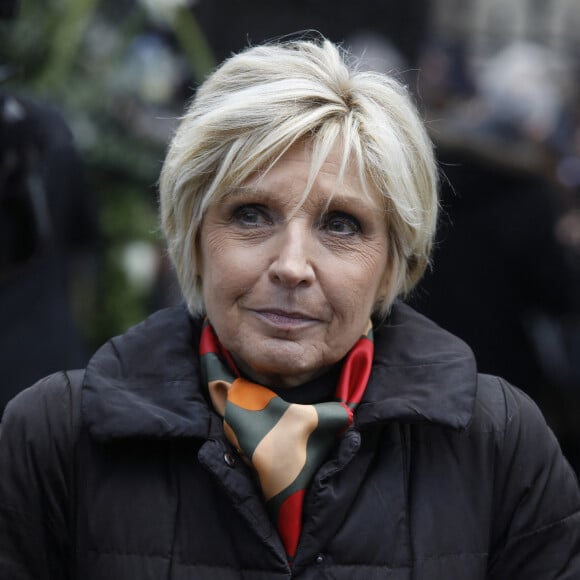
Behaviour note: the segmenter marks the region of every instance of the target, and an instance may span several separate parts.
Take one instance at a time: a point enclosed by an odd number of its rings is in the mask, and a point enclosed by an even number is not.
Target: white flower
[[[160,258],[158,248],[152,243],[142,240],[134,240],[126,245],[122,250],[121,261],[130,285],[139,291],[147,291],[151,289],[155,281],[159,266]]]
[[[192,4],[189,0],[139,0],[139,1],[154,20],[159,21],[171,22],[179,10]]]

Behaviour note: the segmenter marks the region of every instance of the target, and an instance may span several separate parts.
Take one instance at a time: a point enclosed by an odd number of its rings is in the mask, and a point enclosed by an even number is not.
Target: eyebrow
[[[234,197],[240,196],[239,197],[255,195],[262,198],[267,199],[274,194],[270,189],[264,189],[259,187],[249,186],[241,186],[233,186],[226,191],[221,198],[222,201],[231,196]],[[348,208],[353,204],[360,207],[360,206],[373,207],[365,196],[347,195],[343,193],[335,192],[331,197],[330,204],[334,204],[340,207]],[[309,198],[312,194],[312,190],[308,195]]]

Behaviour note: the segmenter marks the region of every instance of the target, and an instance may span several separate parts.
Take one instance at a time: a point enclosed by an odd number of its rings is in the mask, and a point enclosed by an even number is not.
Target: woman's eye
[[[236,208],[233,214],[233,220],[238,223],[245,226],[258,226],[267,223],[267,218],[263,209],[250,205],[244,205]]]
[[[353,235],[361,232],[361,226],[359,221],[351,215],[344,213],[334,212],[328,215],[327,215],[324,221],[324,228],[331,233],[342,235]]]

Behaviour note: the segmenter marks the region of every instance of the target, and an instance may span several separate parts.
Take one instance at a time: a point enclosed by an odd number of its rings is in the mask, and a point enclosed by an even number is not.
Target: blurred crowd
[[[442,184],[441,219],[432,268],[410,298],[412,305],[471,344],[482,371],[502,375],[537,399],[575,468],[580,471],[580,309],[580,63],[568,60],[534,38],[505,41],[487,59],[475,59],[461,43],[439,36],[432,26],[432,3],[426,0],[404,2],[300,0],[275,4],[266,0],[126,1],[105,3],[92,14],[79,42],[91,56],[85,68],[105,78],[106,126],[115,125],[119,139],[134,136],[116,149],[108,141],[104,151],[114,150],[116,164],[126,163],[147,143],[152,143],[152,157],[143,153],[137,174],[146,204],[155,210],[154,180],[163,149],[185,102],[209,68],[243,46],[296,33],[322,34],[342,43],[360,58],[360,66],[390,71],[402,78],[416,95],[438,150]],[[72,305],[99,291],[99,261],[110,215],[99,170],[106,154],[83,158],[99,134],[90,113],[61,115],[41,102],[31,86],[24,97],[22,76],[4,79],[0,104],[1,139],[0,164],[0,321],[3,330],[0,339],[0,409],[15,392],[57,368],[84,366],[89,339]],[[160,242],[155,238],[125,239],[118,258],[128,282],[139,287],[147,310],[180,300]],[[9,24],[16,18],[15,2],[4,2],[1,11]],[[3,77],[9,77],[17,62],[0,62]],[[125,22],[133,16],[131,31],[115,29],[116,22]],[[94,316],[98,319],[104,308],[97,298]],[[87,181],[82,163],[91,165]]]
[[[578,232],[580,136],[577,105],[579,85],[553,52],[537,43],[517,41],[504,46],[483,64],[470,63],[458,47],[434,46],[423,55],[428,111],[442,173],[441,203],[442,211],[433,264],[411,301],[420,310],[468,342],[476,354],[480,371],[503,376],[522,388],[539,403],[576,469],[580,468],[580,429],[576,421],[580,404],[580,254],[577,240]]]

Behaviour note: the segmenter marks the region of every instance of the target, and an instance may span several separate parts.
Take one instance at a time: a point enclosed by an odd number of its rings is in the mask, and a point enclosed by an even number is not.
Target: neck
[[[309,372],[292,375],[284,375],[273,373],[267,373],[254,369],[237,357],[232,355],[232,357],[238,369],[243,376],[256,383],[267,387],[271,386],[275,386],[276,388],[289,389],[299,386],[312,380],[326,373],[330,368],[325,366]]]

